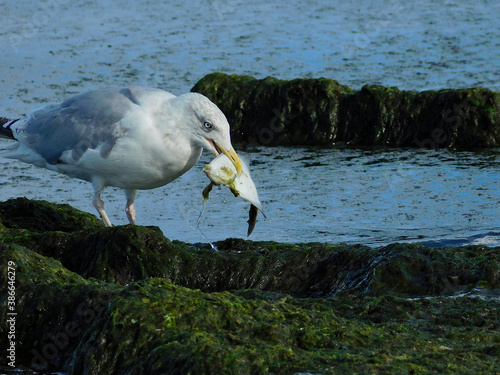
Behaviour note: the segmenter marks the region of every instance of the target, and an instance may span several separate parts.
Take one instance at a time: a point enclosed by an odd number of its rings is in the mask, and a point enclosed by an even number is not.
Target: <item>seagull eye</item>
[[[213,124],[211,122],[207,121],[206,120],[203,124],[203,127],[205,131],[211,131],[213,128]]]

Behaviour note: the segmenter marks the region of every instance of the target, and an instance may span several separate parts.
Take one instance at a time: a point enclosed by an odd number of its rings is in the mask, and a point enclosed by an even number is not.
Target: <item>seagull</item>
[[[93,204],[106,226],[112,225],[104,209],[104,203],[99,195],[107,185],[124,189],[126,200],[125,212],[131,224],[136,224],[134,201],[138,190],[158,188],[171,182],[193,167],[205,149],[217,156],[223,153],[231,160],[238,172],[242,171],[241,162],[231,143],[229,123],[221,110],[205,96],[197,93],[188,93],[177,96],[160,89],[136,86],[102,89],[72,97],[58,104],[47,106],[21,118],[0,125],[0,137],[16,141],[2,156],[28,163],[73,177],[91,182],[94,190]]]

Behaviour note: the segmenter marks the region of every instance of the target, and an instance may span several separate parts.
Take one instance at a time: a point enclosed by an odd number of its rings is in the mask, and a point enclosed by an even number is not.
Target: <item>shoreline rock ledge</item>
[[[271,77],[259,79],[250,76],[210,73],[203,78],[191,89],[208,97],[222,109],[232,126],[232,138],[234,142],[274,146],[338,146],[363,147],[382,146],[386,147],[473,148],[500,147],[500,94],[481,87],[461,89],[434,90],[418,92],[377,85],[366,85],[358,91],[327,78],[282,80]]]
[[[352,245],[313,243],[292,244],[228,239],[217,243],[218,253],[208,247],[168,240],[157,227],[123,226],[105,228],[95,216],[64,205],[19,198],[0,203],[0,351],[14,354],[16,367],[41,373],[94,374],[337,374],[341,373],[492,374],[500,372],[500,320],[500,249],[477,246],[435,249],[413,244],[394,244],[379,248]],[[0,361],[0,371],[7,372],[10,360],[3,354]],[[7,340],[7,334],[14,334],[12,341]]]

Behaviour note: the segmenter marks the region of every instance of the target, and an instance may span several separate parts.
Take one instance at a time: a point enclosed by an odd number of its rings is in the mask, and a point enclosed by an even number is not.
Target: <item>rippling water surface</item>
[[[261,216],[250,239],[289,242],[304,242],[359,243],[376,246],[394,242],[421,242],[433,246],[475,244],[500,246],[500,150],[477,152],[411,149],[376,150],[282,148],[264,148],[240,153],[251,161],[251,168],[268,220]],[[168,238],[192,242],[204,242],[205,236],[212,241],[233,237],[246,237],[249,204],[233,196],[227,188],[213,189],[198,231],[197,220],[202,208],[202,191],[209,181],[200,168],[212,159],[211,155],[204,155],[201,161],[190,172],[163,188],[140,192],[136,204],[139,224],[159,226]],[[0,173],[0,194],[3,198],[24,196],[35,199],[48,199],[62,203],[67,202],[76,207],[93,213],[91,184],[9,160]],[[127,224],[124,208],[124,196],[119,189],[108,188],[103,195],[108,213],[113,224]]]
[[[260,79],[270,75],[280,78],[314,77],[325,76],[356,88],[369,83],[397,86],[402,89],[417,90],[481,86],[500,91],[500,4],[497,0],[399,1],[374,0],[370,1],[293,0],[284,2],[227,0],[199,0],[184,2],[145,0],[100,1],[68,0],[53,0],[34,3],[30,0],[0,2],[0,14],[4,15],[0,29],[0,88],[1,115],[13,116],[30,111],[48,101],[60,101],[69,95],[97,88],[134,83],[161,87],[177,94],[188,91],[204,75],[213,71],[252,75]]]
[[[431,1],[291,1],[283,2],[223,0],[176,2],[146,0],[113,2],[108,0],[97,2],[62,0],[35,3],[25,0],[0,3],[0,12],[4,15],[0,32],[0,116],[14,117],[31,111],[48,102],[60,101],[71,95],[98,88],[128,84],[138,84],[160,87],[177,94],[188,91],[204,75],[213,71],[251,75],[261,78],[271,75],[281,78],[326,76],[357,89],[369,82],[415,90],[480,86],[500,91],[500,4],[494,0],[437,2]],[[424,242],[432,245],[478,243],[498,246],[500,237],[499,158],[498,150],[475,153],[425,150],[386,150],[382,151],[259,147],[248,154],[268,219],[257,223],[252,239],[294,242],[315,241],[361,243],[375,246],[396,241]],[[202,204],[201,191],[208,182],[200,168],[211,157],[206,156],[191,172],[164,188],[140,193],[137,202],[138,219],[141,224],[160,226],[168,237],[191,242],[206,241],[195,226]],[[68,203],[93,213],[91,185],[1,158],[0,171],[0,200],[21,196]],[[245,235],[248,205],[223,189],[212,194],[199,229],[211,240]],[[104,196],[108,213],[116,225],[125,223],[123,194],[110,188]]]

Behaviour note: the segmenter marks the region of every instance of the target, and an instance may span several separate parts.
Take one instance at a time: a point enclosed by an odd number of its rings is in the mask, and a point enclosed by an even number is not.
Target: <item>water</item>
[[[325,76],[356,88],[369,83],[397,86],[402,89],[418,90],[466,87],[480,85],[500,92],[500,3],[495,0],[398,1],[366,0],[345,1],[313,0],[283,2],[228,0],[198,0],[187,2],[157,1],[152,0],[122,1],[45,0],[35,4],[29,0],[0,2],[0,14],[4,14],[0,28],[0,91],[1,115],[13,117],[39,107],[41,103],[62,100],[70,95],[98,88],[134,83],[161,87],[176,94],[188,91],[204,75],[213,71],[252,75],[260,79],[270,75],[280,78],[314,77]]]
[[[188,91],[205,74],[215,71],[252,75],[260,79],[270,75],[283,79],[326,76],[357,89],[370,82],[414,90],[469,87],[477,84],[500,92],[500,3],[492,0],[471,2],[464,0],[439,2],[383,1],[295,1],[281,2],[222,0],[204,0],[177,3],[154,1],[93,2],[74,0],[48,0],[35,4],[27,0],[0,3],[0,12],[5,15],[0,28],[0,116],[15,118],[47,103],[59,101],[71,95],[98,88],[128,84],[156,86],[178,94]],[[252,161],[252,174],[257,184],[268,218],[257,223],[252,239],[297,242],[313,241],[359,243],[376,246],[396,241],[421,242],[434,246],[477,243],[494,246],[500,243],[498,149],[478,153],[423,150],[313,150],[298,148],[259,148],[259,152],[247,152]],[[163,188],[139,193],[136,206],[140,224],[160,226],[168,238],[204,243],[204,237],[195,227],[202,204],[201,190],[209,182],[200,169],[211,158],[205,155],[202,161],[185,176]],[[93,214],[91,185],[2,158],[0,166],[0,200],[21,196],[70,204]],[[245,235],[248,205],[223,188],[212,192],[200,228],[211,241]],[[109,187],[103,196],[108,214],[115,224],[126,224],[123,194]]]
[[[475,244],[500,246],[500,150],[477,152],[413,149],[371,150],[286,148],[263,148],[241,153],[242,157],[250,159],[252,172],[268,219],[264,220],[261,214],[251,239],[287,242],[303,242],[358,243],[374,246],[384,245],[393,242],[420,242],[433,246]],[[136,202],[137,216],[140,225],[158,225],[168,238],[191,242],[203,242],[220,240],[230,237],[246,237],[249,203],[233,196],[227,188],[215,189],[211,192],[205,212],[200,224],[201,234],[197,227],[197,220],[203,205],[202,190],[209,182],[201,167],[212,159],[212,155],[204,155],[199,163],[185,175],[163,188],[140,192]],[[3,199],[20,196],[66,203],[93,213],[91,184],[13,161],[6,161],[0,174],[0,195]],[[107,188],[103,195],[108,214],[113,224],[127,224],[124,208],[125,198],[119,189]]]

